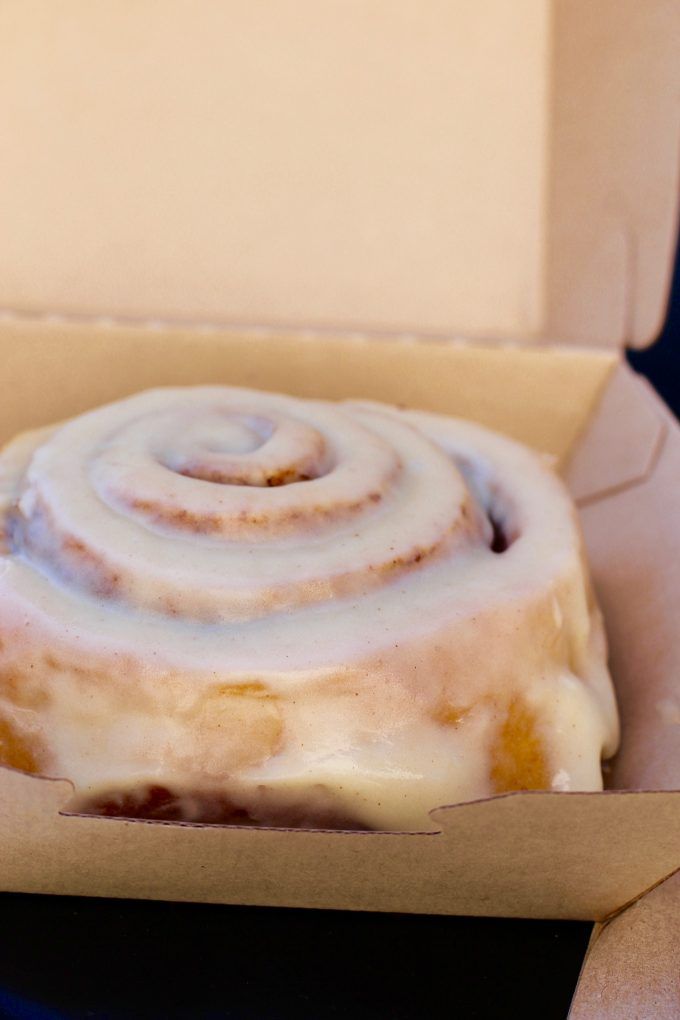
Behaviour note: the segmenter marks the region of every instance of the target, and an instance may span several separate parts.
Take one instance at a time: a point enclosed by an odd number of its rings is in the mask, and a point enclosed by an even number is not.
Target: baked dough
[[[21,435],[0,454],[0,758],[13,768],[71,779],[75,787],[74,809],[199,821],[407,830],[431,827],[427,811],[437,806],[522,789],[595,790],[602,788],[601,759],[616,751],[618,727],[601,617],[591,590],[574,506],[544,457],[477,425],[447,417],[361,402],[335,404],[222,386],[150,390],[89,412],[57,427]]]

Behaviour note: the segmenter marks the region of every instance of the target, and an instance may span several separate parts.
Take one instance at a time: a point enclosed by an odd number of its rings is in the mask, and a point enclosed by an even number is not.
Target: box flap
[[[643,481],[649,476],[657,462],[668,426],[655,399],[649,399],[639,377],[634,376],[626,365],[621,364],[615,371],[589,423],[582,442],[578,443],[568,460],[563,476],[576,503],[581,507],[596,500],[605,498]]]
[[[513,0],[430,0],[323,0],[204,0],[199,11],[180,0],[99,6],[81,0],[7,0],[0,9],[0,216],[0,306],[9,314],[129,317],[425,333],[541,342],[545,338],[600,345],[644,342],[654,337],[662,318],[672,255],[678,176],[680,13],[679,0]]]
[[[20,430],[47,424],[151,386],[222,383],[290,393],[298,396],[381,400],[465,417],[503,432],[552,456],[560,464],[566,460],[578,436],[583,432],[619,360],[615,353],[570,349],[555,350],[430,342],[415,343],[328,335],[322,345],[315,336],[223,330],[201,331],[175,328],[161,331],[145,328],[62,323],[0,322],[0,375],[6,386],[0,406],[0,445]]]
[[[69,782],[39,779],[0,766],[0,890],[321,908],[478,915],[602,919],[677,868],[680,840],[680,792],[584,794],[574,793],[519,793],[439,809],[433,813],[433,832],[409,833],[311,831],[136,821],[68,814]]]
[[[664,882],[596,932],[585,961],[569,1015],[569,1020],[619,1020],[624,1017],[660,1020],[676,1020],[680,1013],[680,873]]]
[[[554,4],[552,85],[546,306],[548,334],[565,341],[642,346],[656,338],[662,327],[673,265],[679,192],[678,162],[680,131],[680,7],[676,0],[597,0],[559,0]]]

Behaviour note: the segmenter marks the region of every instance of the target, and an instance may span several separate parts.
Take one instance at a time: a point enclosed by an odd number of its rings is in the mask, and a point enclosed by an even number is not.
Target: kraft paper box
[[[674,243],[678,181],[680,6],[676,0],[473,0],[372,0],[265,0],[166,4],[92,5],[80,0],[8,0],[0,9],[0,373],[0,442],[22,428],[54,421],[128,392],[163,383],[225,382],[327,397],[364,396],[468,416],[554,455],[579,505],[596,586],[604,609],[623,727],[623,743],[601,794],[523,793],[434,809],[429,833],[344,833],[246,829],[81,817],[69,814],[70,784],[3,770],[0,775],[0,887],[9,890],[304,906],[599,920],[574,1006],[577,1016],[612,1016],[604,989],[612,973],[637,1009],[648,990],[644,975],[671,976],[677,880],[658,884],[680,866],[680,650],[674,617],[680,594],[680,429],[653,391],[626,367],[621,350],[653,340],[662,323]]]

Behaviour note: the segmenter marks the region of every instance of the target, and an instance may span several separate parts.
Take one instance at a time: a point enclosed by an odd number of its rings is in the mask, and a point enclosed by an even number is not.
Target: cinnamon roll
[[[589,581],[577,519],[568,495],[544,458],[508,439],[466,421],[364,402],[331,403],[220,386],[148,390],[53,427],[19,436],[0,454],[0,762],[19,769],[72,780],[75,811],[227,823],[403,830],[429,828],[428,812],[436,806],[522,789],[594,790],[602,787],[601,759],[615,752],[619,733],[601,618]]]

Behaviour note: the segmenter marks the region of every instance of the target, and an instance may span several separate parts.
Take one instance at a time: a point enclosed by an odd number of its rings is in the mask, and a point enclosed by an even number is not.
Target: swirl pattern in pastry
[[[613,754],[619,737],[601,619],[589,583],[575,511],[560,482],[540,457],[512,441],[462,420],[368,403],[333,404],[223,386],[150,390],[11,442],[0,457],[0,758],[13,767],[71,778],[80,805],[103,811],[205,820],[403,829],[427,827],[429,808],[515,789],[601,789],[601,757]]]

